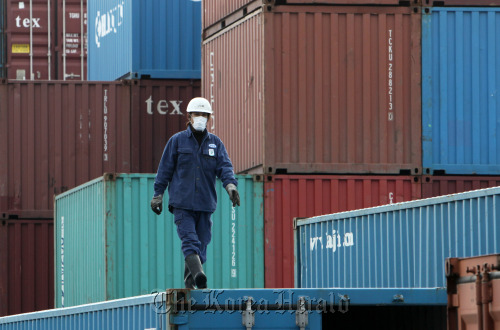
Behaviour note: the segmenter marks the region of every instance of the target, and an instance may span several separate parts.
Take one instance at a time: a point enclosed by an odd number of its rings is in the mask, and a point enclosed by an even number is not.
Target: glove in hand
[[[228,193],[229,197],[233,204],[233,207],[237,206],[236,205],[240,206],[240,199],[239,194],[235,185],[233,184],[229,184],[226,186],[226,190]]]
[[[160,215],[162,211],[162,201],[163,195],[159,195],[154,197],[153,197],[151,201],[151,209],[158,215]]]

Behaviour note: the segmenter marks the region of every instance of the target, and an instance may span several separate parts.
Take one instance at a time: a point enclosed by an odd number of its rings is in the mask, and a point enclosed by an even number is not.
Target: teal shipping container
[[[55,197],[54,231],[55,257],[55,307],[64,307],[141,295],[170,288],[183,288],[184,260],[172,213],[165,209],[159,217],[150,210],[150,200],[153,194],[154,174],[107,174]],[[217,179],[218,206],[213,215],[212,241],[207,248],[208,261],[204,266],[207,275],[209,288],[264,288],[263,213],[263,184],[261,176],[237,175],[241,206],[233,208],[222,183]]]

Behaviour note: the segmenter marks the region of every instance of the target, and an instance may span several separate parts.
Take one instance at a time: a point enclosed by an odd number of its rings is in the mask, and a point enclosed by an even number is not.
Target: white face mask
[[[207,118],[202,116],[196,116],[198,117],[193,117],[193,121],[192,125],[195,130],[200,131],[204,131],[206,127],[207,122]]]

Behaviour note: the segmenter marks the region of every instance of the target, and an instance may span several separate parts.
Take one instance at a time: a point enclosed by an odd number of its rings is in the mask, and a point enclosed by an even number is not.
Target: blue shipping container
[[[424,173],[429,174],[442,170],[447,174],[475,174],[496,175],[500,174],[500,18],[500,8],[488,8],[473,7],[469,8],[425,8],[422,23],[422,140]]]
[[[351,306],[365,305],[392,306],[396,308],[407,306],[441,306],[446,305],[447,298],[445,290],[421,290],[387,289],[368,290],[362,289],[248,289],[244,290],[172,290],[162,293],[78,306],[17,315],[0,318],[0,329],[5,330],[23,329],[40,330],[57,330],[70,329],[74,330],[123,329],[133,330],[156,329],[168,329],[170,324],[182,329],[239,329],[248,326],[253,329],[322,329],[322,316],[328,313],[334,317],[349,313]]]
[[[446,287],[445,272],[445,259],[451,257],[466,257],[497,253],[500,253],[500,187],[491,188],[444,196],[304,219],[298,219],[295,224],[296,254],[295,282],[297,287],[306,288],[312,287],[393,288],[425,288]]]
[[[129,79],[141,78],[170,79],[201,79],[201,1],[183,0],[150,0],[146,1],[134,0],[111,1],[107,0],[88,0],[88,41],[88,80],[97,80],[108,81],[122,78]]]

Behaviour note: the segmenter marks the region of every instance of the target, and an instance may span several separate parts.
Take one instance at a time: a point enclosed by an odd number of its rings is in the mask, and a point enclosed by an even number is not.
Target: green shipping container
[[[154,174],[107,174],[55,197],[55,237],[55,307],[64,307],[141,295],[170,288],[183,288],[184,260],[173,217],[166,207],[159,217],[150,210],[150,200],[153,194]],[[208,247],[208,260],[204,267],[207,274],[209,288],[264,288],[263,215],[263,187],[262,176],[236,175],[242,206],[233,208],[222,183],[217,179],[218,206],[213,216],[212,241]]]

